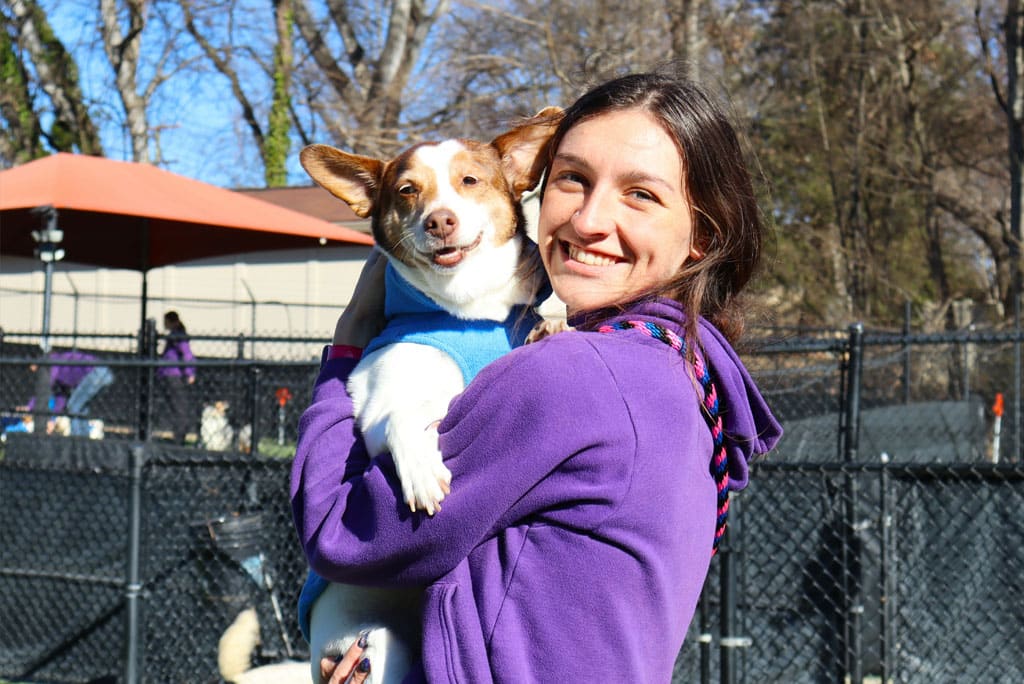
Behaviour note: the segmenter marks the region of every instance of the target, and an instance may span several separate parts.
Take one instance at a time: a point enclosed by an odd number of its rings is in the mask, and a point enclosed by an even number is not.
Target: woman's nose
[[[582,201],[571,216],[570,223],[576,233],[582,237],[600,237],[608,234],[612,231],[613,221],[613,209],[606,200],[604,193],[592,190],[583,195]]]

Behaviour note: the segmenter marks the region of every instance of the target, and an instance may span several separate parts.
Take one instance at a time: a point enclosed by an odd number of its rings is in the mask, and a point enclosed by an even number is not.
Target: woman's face
[[[692,214],[683,178],[683,163],[674,141],[654,117],[639,108],[609,112],[577,124],[566,133],[557,150],[550,171],[539,216],[538,237],[540,251],[554,290],[570,314],[623,302],[670,280],[688,258],[700,256],[692,246]]]

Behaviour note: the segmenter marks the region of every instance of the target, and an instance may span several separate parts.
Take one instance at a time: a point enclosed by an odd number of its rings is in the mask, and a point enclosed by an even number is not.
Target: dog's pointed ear
[[[501,158],[504,172],[512,187],[515,198],[520,199],[525,192],[536,186],[542,176],[548,160],[548,146],[562,116],[562,108],[550,106],[543,109],[535,115],[494,139],[491,144],[497,149]]]
[[[327,145],[316,144],[305,147],[300,154],[300,162],[310,176],[325,189],[348,204],[357,216],[364,219],[371,214],[386,163],[377,159],[351,154]]]

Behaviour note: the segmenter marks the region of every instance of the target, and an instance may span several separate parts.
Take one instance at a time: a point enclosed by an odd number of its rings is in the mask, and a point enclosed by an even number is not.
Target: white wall
[[[192,335],[251,335],[255,311],[255,330],[258,335],[330,338],[339,313],[347,302],[370,247],[352,246],[249,254],[228,258],[205,259],[151,270],[147,277],[149,300],[146,316],[157,319],[159,325],[165,310],[176,309]],[[54,268],[50,332],[86,335],[90,333],[135,335],[140,325],[142,276],[138,272],[89,267],[59,261]],[[36,332],[42,329],[44,277],[43,265],[38,260],[0,256],[0,325],[7,333]],[[196,342],[197,353],[219,353]]]

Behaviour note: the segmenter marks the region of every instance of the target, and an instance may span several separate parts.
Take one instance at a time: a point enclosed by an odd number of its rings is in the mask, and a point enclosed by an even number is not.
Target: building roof
[[[265,201],[355,230],[370,234],[370,220],[358,217],[345,202],[335,197],[318,185],[272,188],[238,189],[237,192],[253,196]]]
[[[53,235],[70,262],[140,271],[196,259],[260,251],[271,251],[333,245],[373,245],[368,233],[267,201],[255,195],[235,192],[183,176],[150,165],[76,154],[58,153],[0,172],[0,246],[5,255],[32,257],[38,248],[32,233]]]

